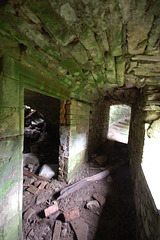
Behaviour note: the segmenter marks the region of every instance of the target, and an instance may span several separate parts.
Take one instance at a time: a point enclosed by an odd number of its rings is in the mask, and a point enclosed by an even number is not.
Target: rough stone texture
[[[60,131],[60,148],[59,156],[60,154],[59,161],[59,178],[62,179],[69,181],[73,178],[75,173],[86,160],[88,152],[88,146],[89,126],[89,122],[90,106],[87,104],[73,100],[71,101],[62,101],[60,107],[60,124],[61,122]]]
[[[0,180],[1,184],[0,189],[0,209],[1,213],[0,228],[0,239],[5,239],[9,240],[14,238],[15,239],[21,239],[22,237],[21,229],[22,221],[22,158],[22,154],[23,135],[22,137],[23,129],[23,87],[17,83],[16,78],[16,74],[10,72],[6,78],[1,71],[0,81],[2,88],[1,87],[0,116]],[[8,70],[11,68],[7,66]]]
[[[95,153],[99,148],[101,143],[106,141],[107,137],[109,122],[109,117],[108,119],[109,114],[109,110],[110,106],[108,102],[103,102],[105,103],[98,103],[97,105],[91,106],[90,115],[89,134],[89,140],[88,144],[89,151],[88,149],[89,155],[89,156],[93,153]]]
[[[144,179],[140,164],[143,150],[144,128],[144,122],[150,123],[160,117],[160,104],[156,94],[159,88],[147,93],[149,97],[144,105],[137,96],[137,87],[141,93],[143,87],[148,85],[155,86],[159,85],[160,77],[159,41],[160,31],[160,0],[150,1],[144,0],[134,1],[130,0],[102,1],[98,0],[94,1],[85,0],[81,1],[43,1],[31,0],[17,1],[2,1],[0,11],[0,117],[0,164],[0,182],[2,182],[0,208],[1,209],[5,201],[9,204],[5,207],[9,210],[10,206],[8,200],[10,192],[15,188],[15,195],[18,203],[11,215],[3,211],[4,222],[1,222],[1,238],[9,239],[21,239],[21,173],[21,161],[23,126],[23,88],[25,87],[62,100],[60,116],[60,143],[59,176],[63,179],[72,178],[74,173],[84,160],[87,152],[87,141],[89,133],[89,154],[97,149],[101,140],[105,141],[107,133],[107,117],[110,106],[103,103],[103,99],[112,102],[126,103],[133,104],[136,100],[137,104],[133,105],[131,125],[130,144],[130,151],[132,176],[135,181],[135,193],[139,192],[136,198],[138,228],[141,233],[141,239],[154,239],[157,218],[152,204],[151,197]],[[76,99],[81,105],[77,105],[79,113],[66,102],[71,99]],[[79,152],[77,147],[80,136],[82,139]],[[96,103],[96,107],[85,103]],[[144,91],[142,97],[147,98]],[[147,118],[144,119],[143,112]],[[141,205],[138,203],[141,198]],[[84,108],[86,112],[82,113]]]
[[[154,138],[159,139],[160,137],[160,119],[156,120],[150,125],[150,126],[147,132],[149,137],[152,138]]]
[[[156,239],[158,218],[157,211],[155,204],[147,183],[144,173],[142,169],[142,159],[144,148],[145,123],[147,121],[149,114],[152,115],[152,112],[148,112],[148,114],[142,110],[146,104],[145,99],[141,96],[137,99],[138,105],[137,103],[133,105],[132,110],[131,122],[130,131],[129,141],[130,159],[131,173],[134,184],[134,192],[136,208],[137,216],[137,239],[139,238],[143,240],[150,239]],[[145,89],[143,93],[147,92]]]
[[[14,64],[22,69],[29,67],[28,76],[21,76],[24,82],[38,90],[38,85],[42,85],[40,90],[56,97],[65,96],[69,99],[72,97],[82,100],[92,101],[99,98],[99,93],[102,97],[110,87],[124,86],[124,76],[127,69],[126,59],[130,64],[130,59],[133,55],[142,54],[145,56],[159,56],[159,20],[160,5],[159,0],[149,2],[146,0],[142,0],[137,3],[133,1],[120,0],[114,1],[96,1],[92,2],[82,1],[78,3],[69,1],[65,2],[57,1],[56,4],[52,1],[32,1],[27,0],[25,3],[8,1],[1,9],[0,26],[1,24],[0,35],[1,40],[0,49],[2,53],[14,57],[23,64],[23,68],[19,63]],[[145,72],[148,66],[141,66],[134,72],[139,76],[146,76]],[[152,73],[152,76],[158,76],[159,72],[152,70],[153,66],[150,66],[147,75]],[[35,71],[38,75],[37,80],[34,80]],[[148,63],[152,65],[152,60],[150,59]]]

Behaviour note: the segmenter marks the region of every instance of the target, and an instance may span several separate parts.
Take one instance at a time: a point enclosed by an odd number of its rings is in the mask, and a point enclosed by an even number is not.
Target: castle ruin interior
[[[144,240],[160,240],[160,173],[159,151],[160,143],[160,0],[31,0],[0,0],[0,7],[0,240],[64,239],[69,240],[76,239]],[[93,208],[91,214],[87,208],[79,212],[80,218],[71,216],[70,235],[64,227],[70,224],[70,220],[64,220],[66,200],[62,204],[53,193],[55,185],[62,184],[60,191],[77,182],[89,176],[81,173],[87,165],[88,172],[100,173],[109,166],[113,167],[127,158],[127,164],[116,169],[117,174],[121,174],[119,178],[113,173],[112,180],[105,179],[96,181],[92,187],[94,196],[94,189],[105,196],[105,181],[107,185],[115,179],[115,183],[120,184],[121,178],[130,175],[123,180],[125,184],[130,184],[123,194],[122,205],[115,205],[121,201],[118,197],[114,202],[116,211],[122,210],[119,221],[112,221],[112,216],[116,215],[113,203],[110,212],[109,201],[106,196],[105,205],[100,214]],[[25,169],[23,159],[25,154],[40,154],[42,164],[57,164],[57,175],[54,181],[50,180],[48,187],[43,185],[44,191],[49,191],[52,197],[45,200],[45,208],[59,204],[60,216],[48,213],[36,215],[39,208],[43,201],[38,193],[28,193],[24,181],[40,191],[34,182],[39,172],[31,173],[31,168]],[[121,144],[117,139],[111,140],[108,136],[110,110],[113,105],[119,106],[124,105],[130,107],[131,116],[123,115],[123,121],[114,126],[128,126],[129,130],[127,142]],[[37,195],[38,207],[28,211],[26,199],[30,196],[34,199]],[[100,163],[97,172],[96,158],[103,153],[106,158],[102,165]],[[95,216],[99,216],[97,231],[94,224],[90,225],[89,213],[93,221]],[[80,188],[70,199],[70,203],[78,191],[83,195],[88,186]],[[30,178],[25,176],[25,172],[35,175],[32,183]],[[37,233],[28,228],[33,225],[37,226]],[[120,231],[121,221],[125,221],[124,230]],[[131,187],[134,195],[128,200],[128,191],[132,195]],[[62,232],[58,231],[58,224],[62,224]],[[22,223],[25,218],[26,227],[24,231]],[[86,226],[82,222],[89,225],[88,230],[82,231]],[[80,196],[76,198],[77,206],[80,202]],[[85,196],[84,205],[90,199]],[[132,201],[134,207],[127,208]],[[84,237],[80,237],[79,232],[84,233]],[[105,159],[98,158],[99,163]],[[40,235],[38,228],[44,233]],[[77,233],[77,224],[80,229]],[[123,189],[117,188],[121,193]],[[81,215],[84,210],[86,214]],[[91,234],[93,228],[95,232]]]

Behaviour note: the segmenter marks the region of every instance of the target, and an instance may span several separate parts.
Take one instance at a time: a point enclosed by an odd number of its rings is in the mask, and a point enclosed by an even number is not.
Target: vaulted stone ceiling
[[[6,54],[15,58],[23,64],[40,72],[47,75],[53,83],[57,82],[70,91],[72,96],[87,101],[92,101],[107,96],[108,92],[113,88],[127,89],[136,87],[138,88],[143,87],[147,82],[157,84],[160,79],[160,0],[66,0],[15,0],[11,1],[1,1],[0,18],[0,48],[1,54]]]

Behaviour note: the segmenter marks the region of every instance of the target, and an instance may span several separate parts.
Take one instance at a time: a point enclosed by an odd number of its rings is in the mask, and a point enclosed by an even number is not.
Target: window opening
[[[131,111],[131,107],[123,104],[124,105],[114,105],[110,106],[109,121],[109,125],[108,134],[107,138],[111,140],[115,140],[115,141],[127,144],[128,142],[129,131],[130,123]]]

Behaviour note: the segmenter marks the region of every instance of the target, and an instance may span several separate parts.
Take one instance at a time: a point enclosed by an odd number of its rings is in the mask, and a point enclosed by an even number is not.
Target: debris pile
[[[23,219],[24,225],[24,240],[34,240],[51,239],[56,240],[75,239],[75,235],[78,240],[88,240],[89,228],[88,224],[85,220],[85,216],[83,213],[82,209],[95,215],[99,216],[105,203],[105,197],[96,192],[90,196],[87,201],[81,203],[76,205],[76,200],[75,205],[71,207],[69,203],[69,208],[63,208],[66,199],[56,200],[56,191],[59,190],[59,191],[65,187],[65,183],[61,183],[54,179],[51,183],[44,181],[35,180],[30,186],[24,193]],[[54,189],[52,188],[54,184]]]
[[[76,238],[79,240],[87,240],[89,232],[89,226],[88,221],[85,220],[85,215],[89,213],[99,217],[105,202],[105,197],[100,194],[101,193],[95,192],[91,187],[91,192],[81,194],[81,190],[83,193],[83,186],[81,180],[76,183],[69,186],[65,183],[54,179],[46,181],[36,174],[30,175],[24,171],[24,177],[26,184],[26,188],[23,195],[23,230],[24,240],[31,240],[35,239],[40,240],[44,239],[63,240],[68,239],[72,240]],[[67,192],[69,187],[71,190],[71,186],[74,189],[65,196],[61,195],[61,193]],[[70,201],[70,197],[74,199],[74,204]],[[84,196],[81,198],[79,197],[79,193]],[[95,184],[96,180],[89,184]],[[88,177],[83,179],[84,183]],[[88,186],[87,188],[85,184],[85,189],[88,189],[90,191]],[[94,204],[91,203],[96,202],[96,209]],[[89,172],[89,170],[84,170],[84,172]],[[94,174],[93,178],[98,175]],[[83,211],[87,211],[84,215]],[[59,198],[60,195],[63,198]],[[77,185],[75,189],[75,184]],[[92,176],[88,178],[92,178]]]
[[[111,198],[112,192],[113,180],[109,181],[105,178],[112,178],[110,173],[125,165],[126,161],[124,161],[113,166],[108,169],[102,171],[98,168],[91,168],[88,164],[79,177],[80,180],[68,186],[65,182],[60,182],[56,179],[48,180],[35,174],[29,176],[24,172],[28,184],[23,196],[23,232],[24,240],[65,240],[72,240],[76,239],[81,240],[93,240],[96,234],[97,228],[105,207],[109,205],[109,211],[114,208],[119,209],[119,201],[108,200]],[[117,216],[113,214],[111,218],[111,213],[107,213],[108,222],[112,221],[117,223]],[[121,222],[121,212],[119,218]],[[120,188],[122,192],[124,188]],[[133,219],[133,214],[130,215]],[[125,181],[125,183],[129,181]]]
[[[24,151],[23,157],[24,175],[24,190],[30,191],[32,193],[36,193],[37,190],[33,183],[37,184],[37,180],[41,180],[48,181],[52,178],[57,177],[58,173],[58,168],[57,159],[56,159],[53,151],[54,149],[54,143],[51,139],[47,124],[44,119],[44,117],[40,113],[33,109],[25,105],[25,117],[24,140]]]
[[[55,133],[53,129],[50,128],[44,119],[44,116],[37,111],[28,106],[25,106],[24,133],[24,151],[23,149],[24,154],[29,153],[31,153],[38,157],[39,164],[42,166],[45,163],[57,163],[58,161],[57,143],[55,140],[54,135],[58,134],[56,133]],[[59,141],[58,138],[56,141]]]

